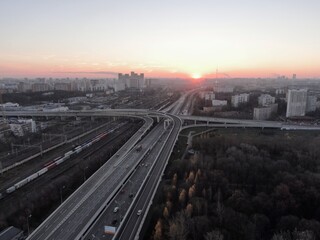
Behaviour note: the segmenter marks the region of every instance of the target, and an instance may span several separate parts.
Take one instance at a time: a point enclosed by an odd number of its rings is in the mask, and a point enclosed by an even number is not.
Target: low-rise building
[[[16,121],[14,121],[9,123],[10,128],[14,135],[19,136],[23,136],[29,132],[30,132],[34,133],[37,130],[35,121],[31,119],[27,119],[23,120],[24,119],[20,119]]]
[[[227,100],[212,100],[212,105],[213,107],[220,106],[227,106]]]
[[[270,119],[271,116],[277,112],[278,108],[278,104],[270,104],[270,105],[263,107],[254,108],[253,117],[254,120],[265,120]]]
[[[36,83],[32,84],[32,92],[36,92],[49,91],[50,89],[49,85],[45,83]]]
[[[71,91],[71,83],[56,83],[54,84],[54,88],[55,90],[66,91]]]
[[[3,104],[0,104],[0,109],[7,110],[11,110],[19,108],[20,105],[17,103],[7,102]]]

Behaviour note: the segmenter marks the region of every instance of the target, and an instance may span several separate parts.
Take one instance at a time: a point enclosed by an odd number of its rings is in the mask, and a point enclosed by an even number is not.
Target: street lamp
[[[86,169],[88,169],[88,165],[87,167],[83,168],[84,174],[84,183],[86,180]]]
[[[60,189],[60,199],[61,205],[63,201],[62,190],[65,189],[65,185],[63,185]]]
[[[33,217],[32,216],[30,213],[27,217],[27,225],[28,237],[30,233],[29,221],[29,218]]]

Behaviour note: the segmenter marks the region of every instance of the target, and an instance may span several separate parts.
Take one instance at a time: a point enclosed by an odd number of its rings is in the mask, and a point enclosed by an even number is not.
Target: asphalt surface
[[[142,226],[144,219],[151,204],[155,193],[159,184],[166,165],[168,161],[181,128],[181,121],[176,117],[172,116],[174,121],[173,129],[168,138],[165,144],[163,149],[160,154],[158,159],[152,170],[146,178],[147,180],[143,186],[133,206],[127,216],[123,221],[114,239],[121,240],[128,240],[135,239],[139,232]],[[136,214],[141,210],[141,215]]]
[[[161,136],[160,134],[152,141],[156,142],[154,146],[149,152],[141,161],[127,182],[123,186],[120,191],[116,194],[114,198],[99,217],[94,224],[90,229],[83,239],[112,239],[113,235],[107,234],[104,233],[104,226],[113,226],[118,228],[121,221],[128,209],[132,204],[134,200],[146,177],[149,173],[153,164],[157,161],[162,148],[166,141],[164,140],[169,136],[169,131],[161,130],[162,134]],[[120,209],[116,212],[113,212],[117,206]]]
[[[75,192],[33,232],[27,239],[36,239],[40,240],[51,239],[57,239],[61,240],[66,239],[76,239],[76,237],[85,227],[100,206],[105,202],[122,180],[122,179],[129,170],[130,164],[130,160],[132,157],[139,158],[145,151],[142,150],[139,154],[134,150],[135,153],[127,154],[131,148],[141,137],[144,133],[152,124],[152,119],[146,117],[147,121],[143,126],[128,142],[106,163],[93,175]],[[148,141],[151,142],[149,138],[153,138],[157,133],[152,131],[142,140],[141,144],[147,144]]]

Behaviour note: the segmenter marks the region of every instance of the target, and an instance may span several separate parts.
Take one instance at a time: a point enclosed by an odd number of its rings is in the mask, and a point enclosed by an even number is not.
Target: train
[[[16,183],[12,186],[6,189],[4,193],[0,193],[0,199],[4,198],[5,195],[10,194],[30,182],[54,168],[70,158],[72,156],[79,153],[93,144],[99,141],[105,137],[110,133],[114,131],[114,129],[113,129],[100,134],[82,144],[75,147],[71,150],[65,153],[61,156],[56,158],[53,160],[48,162],[43,165],[43,168],[27,177]]]

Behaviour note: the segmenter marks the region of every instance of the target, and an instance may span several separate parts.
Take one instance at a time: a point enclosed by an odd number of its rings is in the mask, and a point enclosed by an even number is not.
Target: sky
[[[320,0],[270,0],[266,1],[248,0],[165,0],[158,1],[150,0],[89,0],[0,0],[0,77],[115,77],[118,72],[144,72],[147,77],[215,77],[217,69],[220,76],[231,77],[275,77],[279,75],[291,76],[294,72],[299,77],[320,77]]]

